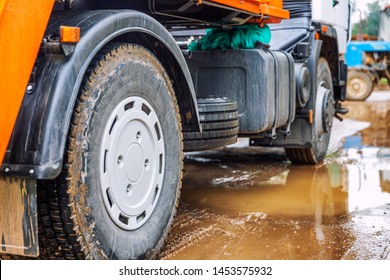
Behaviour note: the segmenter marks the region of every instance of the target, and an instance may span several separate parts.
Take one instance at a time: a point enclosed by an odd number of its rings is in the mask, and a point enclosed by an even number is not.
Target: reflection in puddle
[[[379,173],[380,173],[380,177],[381,187],[384,192],[386,192],[390,193],[390,170],[380,170]]]
[[[160,257],[168,259],[336,259],[357,257],[350,251],[356,241],[355,226],[365,220],[366,214],[361,211],[378,207],[387,207],[390,202],[390,194],[386,190],[389,184],[389,173],[379,170],[367,169],[354,165],[329,164],[315,167],[274,165],[269,168],[258,163],[258,159],[262,159],[266,162],[267,158],[261,155],[257,158],[247,153],[235,156],[223,151],[209,155],[210,159],[219,156],[224,164],[224,168],[214,161],[203,163],[187,162],[185,166],[184,188],[181,207],[171,236],[166,249]],[[387,226],[379,229],[383,235],[390,237],[390,222]],[[241,162],[245,162],[246,170],[241,169]],[[389,222],[389,216],[385,216],[383,223]]]
[[[346,175],[348,184],[348,212],[367,209],[372,208],[383,205],[390,202],[390,193],[386,191],[386,178],[381,178],[381,174],[386,171],[372,170],[368,170],[360,168],[357,166],[348,166],[348,171]],[[389,183],[387,180],[387,184]]]
[[[371,123],[369,127],[345,139],[343,149],[337,157],[326,159],[326,164],[315,166],[291,166],[281,149],[258,149],[243,145],[238,148],[187,155],[184,168],[182,199],[170,238],[160,257],[164,259],[390,259],[390,101],[378,102],[357,102],[348,104],[351,111],[350,121],[344,122],[348,127],[363,121],[366,128]],[[339,127],[337,133],[341,134],[346,130]]]
[[[385,191],[389,184],[388,172],[384,170],[367,169],[367,164],[362,166],[356,165],[347,165],[331,164],[314,167],[302,166],[293,166],[274,175],[269,176],[272,171],[268,170],[268,177],[264,177],[263,171],[251,172],[250,164],[247,171],[235,170],[223,176],[207,178],[206,172],[214,174],[219,172],[209,172],[219,167],[208,164],[203,166],[197,166],[197,170],[192,170],[190,175],[185,178],[185,182],[192,185],[193,192],[188,195],[187,199],[196,207],[209,207],[221,211],[229,211],[233,209],[242,211],[259,210],[265,210],[269,213],[283,215],[314,215],[319,207],[315,205],[324,200],[328,203],[321,206],[324,213],[341,214],[378,206],[390,202],[390,193]],[[281,171],[274,168],[274,172]],[[242,184],[248,188],[241,188]],[[214,202],[218,202],[215,206]]]

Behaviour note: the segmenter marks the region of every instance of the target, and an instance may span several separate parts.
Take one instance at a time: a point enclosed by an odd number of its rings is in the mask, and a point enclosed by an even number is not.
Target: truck
[[[386,5],[380,14],[379,33],[376,41],[351,41],[347,46],[347,51],[345,56],[348,68],[347,95],[347,100],[360,101],[364,101],[370,96],[376,86],[383,80],[388,84],[390,81],[390,32],[388,27],[390,23],[390,5]]]
[[[219,148],[235,143],[239,137],[249,138],[252,146],[284,147],[290,160],[295,163],[314,164],[321,162],[326,154],[334,118],[348,112],[341,105],[346,96],[347,69],[344,56],[349,34],[349,1],[271,0],[56,0],[0,0],[0,163],[0,229],[1,237],[0,258],[87,259],[149,259],[157,257],[169,233],[179,202],[182,181],[184,152]],[[208,36],[204,29],[225,33],[238,32],[245,45],[252,37],[245,31],[248,26],[272,36],[269,42],[256,41],[249,47],[218,47],[211,49],[190,50],[188,42],[199,43]]]

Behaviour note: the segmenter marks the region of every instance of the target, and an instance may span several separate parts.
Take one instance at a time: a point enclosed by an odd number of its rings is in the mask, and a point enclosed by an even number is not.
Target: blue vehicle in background
[[[348,45],[345,57],[348,68],[347,97],[348,100],[358,100],[362,101],[369,97],[373,90],[374,86],[378,84],[381,79],[386,79],[388,84],[390,83],[390,6],[386,6],[382,12],[378,38],[378,41],[351,41]]]

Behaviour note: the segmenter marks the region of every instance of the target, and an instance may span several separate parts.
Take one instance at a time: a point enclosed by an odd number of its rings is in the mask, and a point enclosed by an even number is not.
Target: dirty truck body
[[[289,1],[228,0],[192,1],[183,0],[93,1],[85,0],[63,1],[41,0],[34,1],[2,0],[0,4],[0,57],[2,66],[0,70],[1,128],[0,210],[1,258],[12,258],[18,255],[46,258],[75,259],[139,259],[156,257],[167,236],[179,202],[184,152],[213,149],[235,143],[238,137],[249,137],[251,145],[285,147],[287,156],[294,162],[313,164],[324,160],[334,116],[345,112],[340,103],[345,99],[346,68],[343,56],[348,38],[349,22],[349,9],[347,1]],[[238,25],[268,23],[273,34],[269,45],[260,44],[254,49],[225,49],[188,51],[186,43],[209,27],[230,29]]]

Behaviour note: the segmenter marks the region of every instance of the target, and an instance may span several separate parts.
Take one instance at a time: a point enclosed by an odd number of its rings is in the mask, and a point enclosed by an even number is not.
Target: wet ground
[[[290,163],[281,149],[266,149],[247,146],[247,139],[242,139],[236,146],[216,151],[186,154],[182,198],[172,232],[165,248],[161,254],[161,259],[386,259],[390,260],[390,91],[375,92],[366,102],[348,102],[349,114],[343,122],[335,121],[328,157],[323,165],[311,166],[297,166]]]

